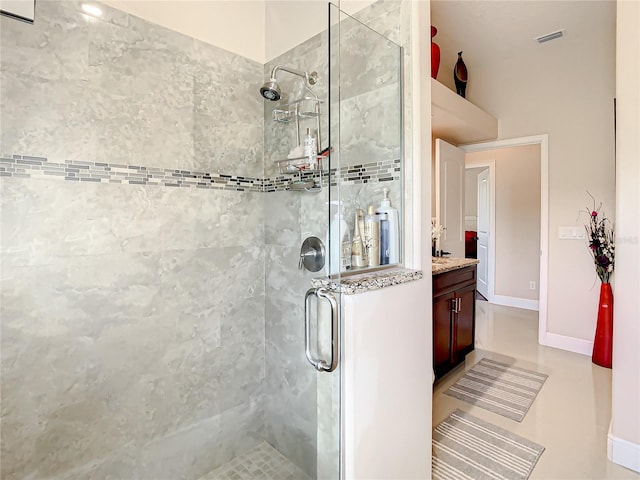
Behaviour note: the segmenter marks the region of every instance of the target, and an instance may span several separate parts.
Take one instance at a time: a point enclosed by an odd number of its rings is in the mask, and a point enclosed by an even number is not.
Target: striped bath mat
[[[459,410],[456,410],[433,430],[432,479],[437,480],[479,480],[490,479],[513,480],[524,480],[528,478],[544,450],[544,447]]]
[[[444,393],[448,395],[520,422],[526,414],[548,376],[544,374],[533,371],[511,366],[485,358],[479,362]]]

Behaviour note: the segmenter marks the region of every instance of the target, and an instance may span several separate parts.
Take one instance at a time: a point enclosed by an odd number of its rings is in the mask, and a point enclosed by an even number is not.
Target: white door
[[[451,257],[465,258],[464,218],[465,192],[465,155],[462,150],[440,139],[436,139],[436,146],[435,150],[436,160],[435,164],[436,168],[435,177],[437,179],[435,187],[436,193],[436,204],[437,222],[446,228],[440,240],[439,249],[451,253]]]
[[[478,175],[478,190],[477,237],[477,258],[479,262],[477,269],[477,289],[479,293],[488,299],[488,261],[490,225],[490,194],[489,169],[487,168]]]

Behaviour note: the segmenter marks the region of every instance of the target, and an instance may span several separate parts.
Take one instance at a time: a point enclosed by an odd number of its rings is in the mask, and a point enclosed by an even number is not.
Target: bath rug
[[[437,480],[483,480],[487,479],[524,480],[528,478],[544,450],[544,447],[457,409],[433,430],[432,451],[432,479]]]
[[[485,358],[476,364],[448,389],[443,393],[514,420],[521,422],[548,377],[547,375],[534,371],[512,366]]]

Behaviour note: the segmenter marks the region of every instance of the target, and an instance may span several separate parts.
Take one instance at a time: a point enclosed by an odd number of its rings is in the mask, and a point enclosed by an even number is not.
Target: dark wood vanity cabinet
[[[465,267],[434,275],[433,280],[433,363],[436,379],[440,378],[455,367],[464,361],[465,356],[474,349],[475,323],[476,265]]]

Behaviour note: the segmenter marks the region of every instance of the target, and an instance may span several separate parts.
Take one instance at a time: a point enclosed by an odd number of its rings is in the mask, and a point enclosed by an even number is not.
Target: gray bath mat
[[[437,480],[483,480],[487,479],[524,480],[528,478],[544,450],[544,447],[459,410],[456,410],[434,429],[432,444],[432,479]]]
[[[520,422],[526,414],[548,376],[541,373],[512,366],[487,359],[482,359],[444,393],[448,395]]]

